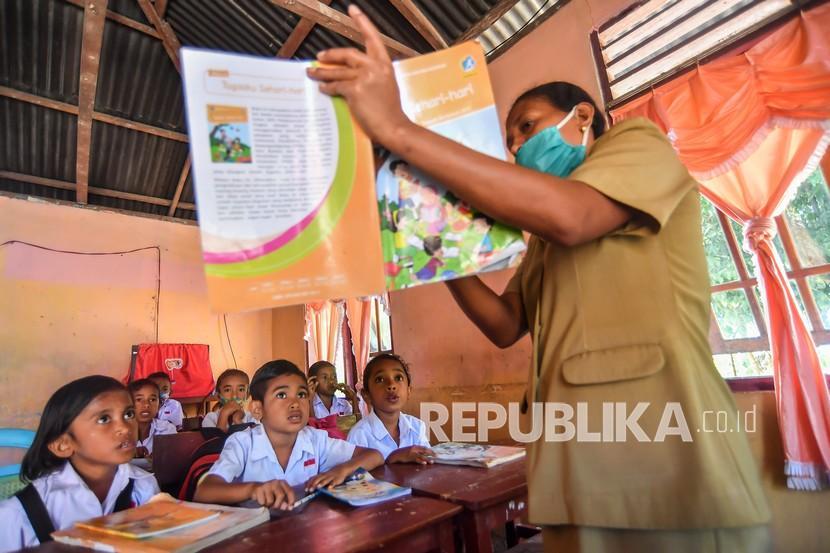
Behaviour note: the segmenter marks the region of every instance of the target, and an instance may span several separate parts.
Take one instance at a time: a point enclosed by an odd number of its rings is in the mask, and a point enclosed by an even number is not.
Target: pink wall
[[[155,250],[116,256],[79,256],[43,251],[19,244],[0,248],[0,386],[5,398],[0,404],[0,426],[34,428],[46,399],[59,385],[83,375],[99,373],[121,378],[128,371],[131,344],[154,341],[157,262]],[[162,249],[159,340],[163,342],[209,343],[214,374],[234,365],[221,317],[210,312],[207,304],[197,226],[106,211],[0,197],[0,242],[20,240],[58,249],[82,251],[121,251],[156,244]],[[251,372],[272,356],[272,312],[268,310],[254,313],[228,315],[228,327],[239,367]]]

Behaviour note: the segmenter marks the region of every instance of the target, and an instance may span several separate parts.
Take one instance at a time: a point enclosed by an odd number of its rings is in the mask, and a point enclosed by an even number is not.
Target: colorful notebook
[[[445,442],[432,447],[435,454],[434,461],[439,464],[464,465],[489,468],[525,457],[525,448],[517,447],[455,442]]]

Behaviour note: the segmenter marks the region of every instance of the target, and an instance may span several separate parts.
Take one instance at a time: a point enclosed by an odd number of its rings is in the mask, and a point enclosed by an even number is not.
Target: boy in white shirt
[[[232,434],[227,440],[219,459],[196,489],[195,500],[210,503],[236,504],[251,499],[265,506],[289,510],[296,499],[291,487],[304,484],[307,491],[340,484],[359,467],[371,470],[384,463],[380,452],[355,446],[344,441],[329,438],[326,432],[308,427],[309,407],[307,377],[291,362],[284,360],[267,362],[254,375],[250,389],[252,400],[251,407],[254,414],[261,415],[259,426]]]
[[[399,356],[391,354],[380,354],[367,363],[363,375],[363,395],[373,412],[357,423],[349,432],[348,441],[354,445],[375,449],[382,453],[387,463],[408,463],[431,464],[434,455],[429,443],[425,423],[417,418],[402,412],[409,398],[411,387],[411,380],[408,366]]]
[[[147,378],[155,382],[159,389],[160,404],[158,414],[158,418],[172,423],[176,430],[181,430],[184,417],[183,409],[180,402],[170,397],[172,390],[172,382],[168,374],[164,372],[156,372],[149,375]]]

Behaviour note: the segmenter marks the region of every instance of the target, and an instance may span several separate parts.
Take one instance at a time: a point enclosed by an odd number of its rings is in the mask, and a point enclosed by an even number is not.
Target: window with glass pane
[[[392,353],[391,319],[380,299],[376,298],[372,300],[371,314],[370,337],[370,356],[380,353]]]
[[[715,364],[724,377],[760,376],[772,375],[772,370],[764,318],[765,305],[756,281],[754,256],[740,248],[740,258],[735,258],[717,211],[709,201],[702,197],[701,218],[704,246],[713,287],[712,308],[717,324],[713,346]],[[772,241],[788,275],[791,288],[803,320],[812,333],[824,371],[830,374],[830,189],[824,174],[818,169],[801,185],[781,216],[775,218],[782,232]],[[741,225],[729,219],[729,227],[741,247],[743,238]],[[742,261],[748,272],[743,274]]]

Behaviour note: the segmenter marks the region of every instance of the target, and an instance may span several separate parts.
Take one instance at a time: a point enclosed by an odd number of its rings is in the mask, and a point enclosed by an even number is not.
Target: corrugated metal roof
[[[541,17],[544,13],[560,4],[562,0],[520,0],[509,10],[478,37],[486,52],[490,53],[504,44],[523,29],[537,19]]]
[[[83,9],[67,0],[2,0],[0,4],[0,85],[77,106],[80,57],[83,29]],[[95,99],[95,111],[169,130],[184,132],[185,124],[180,78],[159,40],[110,19],[106,20]],[[273,57],[299,21],[299,17],[265,0],[169,0],[165,17],[182,44]],[[172,200],[188,150],[185,143],[97,121],[93,122],[89,176],[89,186]],[[0,170],[71,182],[75,181],[77,125],[75,115],[0,96]],[[487,14],[499,0],[412,0],[432,22],[447,43],[452,43]],[[429,44],[389,2],[354,0],[375,22],[384,34],[420,52],[431,51]],[[320,49],[354,45],[353,42],[317,24],[295,52],[297,58],[313,58]],[[73,201],[75,192],[0,178],[0,190]],[[90,204],[160,215],[167,214],[167,206],[90,194]],[[108,11],[150,26],[136,0],[108,0]],[[188,176],[179,201],[194,203],[193,185]],[[332,0],[330,7],[345,13],[349,0]],[[193,220],[195,212],[177,208],[174,216]],[[544,0],[522,0],[520,4],[532,4]]]
[[[95,104],[95,110],[152,125],[185,133],[184,108],[180,76],[158,39],[108,20],[105,25]]]
[[[73,115],[11,99],[0,97],[0,148],[1,170],[72,182],[75,181],[76,141],[77,135],[77,118]]]

